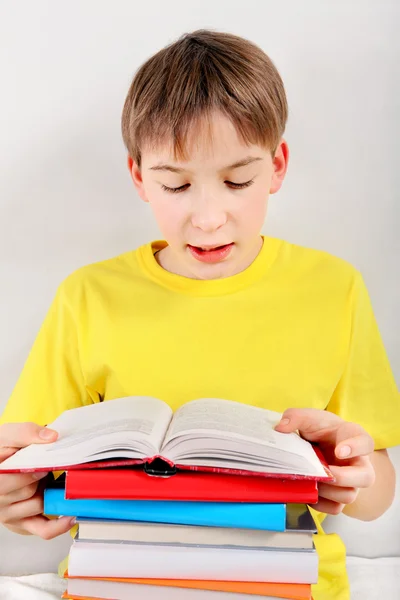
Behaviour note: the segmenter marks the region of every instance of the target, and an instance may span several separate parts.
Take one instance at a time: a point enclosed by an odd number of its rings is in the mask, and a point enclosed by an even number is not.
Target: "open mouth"
[[[214,263],[219,262],[227,257],[230,253],[235,243],[231,243],[227,244],[215,246],[193,246],[189,244],[187,246],[193,257],[202,262]]]
[[[199,251],[204,252],[210,252],[219,250],[229,245],[230,244],[224,244],[224,245],[209,247],[194,247],[197,248]]]

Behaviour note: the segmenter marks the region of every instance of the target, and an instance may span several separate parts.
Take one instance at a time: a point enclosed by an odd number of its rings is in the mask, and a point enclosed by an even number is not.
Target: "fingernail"
[[[350,456],[351,452],[351,448],[348,446],[345,446],[341,447],[338,454],[339,454],[339,457],[344,458]]]
[[[54,437],[54,433],[52,430],[45,428],[39,431],[39,437],[43,439],[48,440]]]
[[[70,519],[70,525],[71,527],[75,525],[76,523],[76,517],[74,517]]]
[[[290,420],[289,418],[285,418],[281,419],[281,420],[279,424],[281,425],[285,425],[289,424]]]
[[[39,480],[47,476],[49,474],[46,472],[37,472],[32,474],[32,478],[35,480]]]

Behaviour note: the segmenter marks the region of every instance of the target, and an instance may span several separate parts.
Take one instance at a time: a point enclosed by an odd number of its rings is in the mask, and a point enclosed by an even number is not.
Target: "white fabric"
[[[351,588],[351,600],[400,600],[400,557],[379,558],[371,559],[355,557],[347,557],[347,568],[349,576]]]
[[[55,574],[50,574],[39,574],[17,577],[12,577],[4,576],[0,577],[0,600],[59,600],[66,588],[66,583]]]
[[[368,559],[356,557],[348,557],[348,570],[351,587],[351,600],[400,600],[400,558],[384,558]],[[66,587],[66,583],[54,574],[37,574],[23,577],[12,577],[4,576],[0,577],[0,600],[59,600]]]

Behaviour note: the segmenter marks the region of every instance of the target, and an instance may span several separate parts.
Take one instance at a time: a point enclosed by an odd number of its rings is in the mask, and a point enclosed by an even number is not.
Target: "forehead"
[[[255,144],[246,143],[239,134],[231,120],[221,113],[216,113],[193,124],[184,140],[184,156],[175,156],[173,140],[169,139],[161,140],[156,144],[142,148],[142,168],[149,169],[156,165],[168,165],[180,167],[186,170],[205,169],[221,170],[249,156],[264,157],[268,154],[266,150]]]

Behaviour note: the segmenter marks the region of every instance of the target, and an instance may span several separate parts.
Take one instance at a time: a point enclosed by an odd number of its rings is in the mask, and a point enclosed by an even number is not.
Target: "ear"
[[[127,163],[130,174],[136,189],[140,197],[144,202],[148,202],[144,187],[141,171],[136,162],[135,162],[128,153]]]
[[[276,193],[281,187],[287,171],[289,156],[289,149],[286,141],[282,139],[275,153],[273,160],[273,172],[271,181],[270,194]]]

